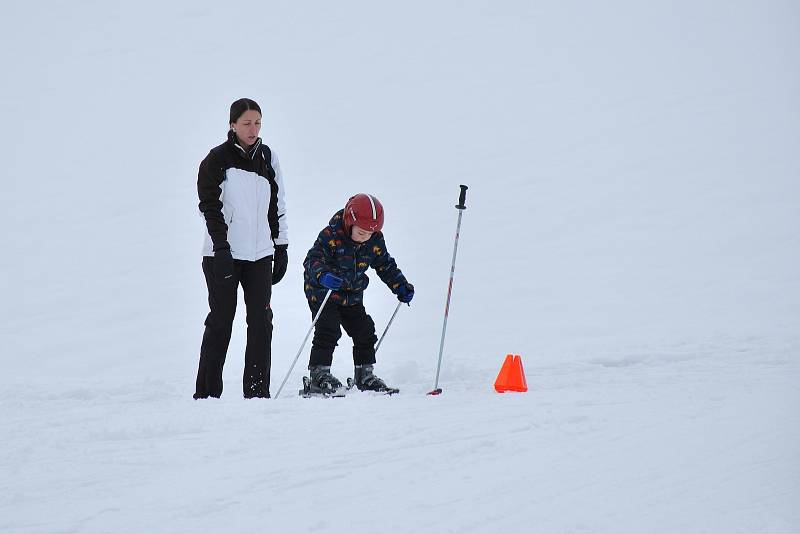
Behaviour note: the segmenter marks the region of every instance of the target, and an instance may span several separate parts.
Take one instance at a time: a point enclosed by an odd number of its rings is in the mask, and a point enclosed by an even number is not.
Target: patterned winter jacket
[[[370,282],[365,270],[371,266],[395,295],[398,288],[408,282],[387,250],[382,232],[375,232],[365,243],[357,243],[346,234],[343,224],[343,210],[339,210],[331,219],[328,225],[320,233],[313,246],[308,252],[304,262],[304,287],[306,296],[310,303],[322,302],[328,290],[319,283],[320,276],[325,272],[330,272],[345,280],[342,289],[332,292],[329,300],[339,305],[350,306],[361,304],[363,300],[363,292]]]

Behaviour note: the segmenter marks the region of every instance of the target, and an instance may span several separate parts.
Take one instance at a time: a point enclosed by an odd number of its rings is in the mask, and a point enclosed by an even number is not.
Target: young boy
[[[317,314],[329,289],[331,293],[316,323],[309,363],[311,392],[332,393],[342,388],[342,384],[330,371],[334,349],[341,336],[341,326],[353,340],[354,384],[361,390],[384,391],[390,390],[383,380],[374,375],[376,333],[374,321],[366,312],[363,303],[363,292],[370,281],[365,272],[370,266],[402,303],[410,303],[414,295],[414,287],[406,279],[387,250],[382,232],[384,213],[382,205],[374,196],[361,193],[350,198],[343,209],[335,213],[328,224],[320,233],[304,262],[304,288],[313,317]]]

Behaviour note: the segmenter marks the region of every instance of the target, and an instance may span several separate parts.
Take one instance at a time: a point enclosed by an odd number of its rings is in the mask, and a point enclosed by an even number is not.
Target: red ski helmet
[[[356,225],[365,230],[371,232],[376,232],[381,231],[384,221],[384,213],[383,206],[377,198],[371,195],[359,193],[348,200],[345,207],[343,216],[345,230],[349,233],[352,226]]]

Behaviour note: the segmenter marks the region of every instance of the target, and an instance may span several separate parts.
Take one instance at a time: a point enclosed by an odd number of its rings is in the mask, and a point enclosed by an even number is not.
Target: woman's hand
[[[288,245],[276,245],[273,256],[272,277],[272,284],[274,285],[280,282],[286,273],[288,266],[288,250],[287,252]]]
[[[220,284],[226,284],[231,283],[234,279],[234,263],[229,246],[226,248],[220,248],[214,251],[214,256],[213,269],[216,283]]]

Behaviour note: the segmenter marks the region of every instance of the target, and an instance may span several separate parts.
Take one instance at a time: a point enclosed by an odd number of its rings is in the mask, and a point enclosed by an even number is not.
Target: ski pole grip
[[[458,204],[455,207],[460,210],[466,209],[465,201],[467,192],[468,186],[464,185],[460,185],[461,190],[460,192]]]

